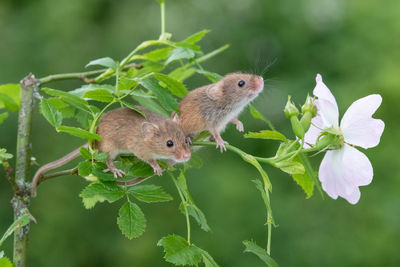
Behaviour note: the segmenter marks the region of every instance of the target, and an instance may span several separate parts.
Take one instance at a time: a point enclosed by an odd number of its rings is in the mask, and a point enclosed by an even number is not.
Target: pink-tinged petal
[[[339,117],[338,107],[335,99],[332,93],[324,83],[320,74],[317,74],[316,79],[316,85],[313,91],[313,94],[318,97],[318,101],[316,101],[317,108],[319,113],[324,119],[324,123],[327,123],[328,127],[332,126],[337,127],[338,125],[338,115]]]
[[[370,148],[379,144],[384,128],[384,122],[381,120],[372,118],[372,116],[380,105],[382,101],[381,95],[376,94],[367,96],[356,101],[348,108],[341,121],[341,127],[345,141],[351,144],[365,148]]]
[[[331,198],[335,199],[339,196],[345,199],[350,203],[353,204],[357,203],[360,197],[359,186],[367,185],[372,181],[373,171],[371,163],[365,155],[354,148],[345,144],[342,149],[328,151],[322,161],[319,170],[319,178],[322,184],[323,189]]]
[[[315,144],[322,131],[320,130],[323,129],[323,125],[321,117],[318,115],[311,120],[311,124],[309,129],[305,134],[304,139],[305,143],[304,147],[307,148],[311,147],[309,146]]]

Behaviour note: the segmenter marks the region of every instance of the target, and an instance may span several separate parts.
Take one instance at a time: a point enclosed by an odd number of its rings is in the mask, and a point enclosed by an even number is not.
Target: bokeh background
[[[231,45],[230,49],[204,64],[207,69],[223,74],[239,70],[258,73],[267,66],[265,90],[254,103],[282,132],[289,133],[289,125],[282,112],[288,93],[300,105],[315,86],[315,73],[320,73],[336,97],[342,114],[353,101],[372,93],[380,93],[384,101],[374,117],[384,119],[386,127],[379,146],[365,151],[374,166],[374,178],[371,185],[362,188],[361,200],[354,206],[341,199],[333,200],[326,196],[324,201],[317,191],[310,200],[287,174],[268,168],[274,188],[271,198],[275,218],[279,226],[272,232],[272,255],[281,266],[400,266],[400,214],[399,210],[400,178],[399,142],[400,132],[400,1],[290,0],[166,0],[167,29],[176,41],[202,29],[213,30],[200,44],[206,52],[227,43]],[[0,84],[17,82],[31,71],[39,78],[49,74],[82,71],[90,60],[105,56],[121,59],[142,41],[158,38],[160,30],[159,6],[155,0],[118,1],[104,0],[1,0],[0,5]],[[162,260],[163,250],[155,245],[161,237],[171,233],[185,235],[185,219],[178,210],[179,198],[168,177],[153,177],[150,182],[164,186],[174,197],[174,201],[158,204],[140,204],[149,222],[144,236],[130,241],[123,237],[115,222],[121,203],[99,204],[92,210],[85,210],[78,195],[87,182],[73,175],[49,181],[40,186],[38,197],[32,200],[31,211],[39,223],[30,227],[29,266],[171,266]],[[265,266],[256,256],[243,252],[242,240],[253,239],[263,247],[266,243],[265,210],[261,197],[251,181],[259,174],[232,152],[221,154],[210,147],[197,152],[204,160],[204,168],[189,170],[188,183],[194,199],[207,216],[212,233],[202,232],[193,221],[193,239],[195,244],[207,250],[221,266]],[[82,144],[82,140],[55,131],[35,109],[33,124],[33,154],[41,164],[54,160]],[[268,156],[276,150],[276,142],[245,140],[231,125],[223,135],[224,139],[252,154]],[[4,232],[12,221],[11,188],[0,170],[0,233]],[[17,117],[14,112],[0,127],[0,145],[15,153]],[[259,130],[263,128],[262,122],[256,121],[245,111],[241,116],[247,130]],[[71,90],[80,85],[77,81],[52,83],[53,88]],[[194,77],[185,83],[191,89],[207,82],[204,78]],[[8,256],[12,256],[12,239],[8,239],[3,248]],[[313,160],[317,169],[322,156],[316,156]]]

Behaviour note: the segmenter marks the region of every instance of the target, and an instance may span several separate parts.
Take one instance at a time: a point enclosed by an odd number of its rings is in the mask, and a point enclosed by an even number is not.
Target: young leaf
[[[86,112],[90,112],[90,109],[88,103],[84,100],[74,95],[67,92],[62,91],[54,89],[48,88],[43,88],[44,91],[48,94],[52,96],[60,97],[62,100],[75,107],[76,108]]]
[[[251,164],[256,168],[262,177],[265,185],[266,186],[268,190],[272,192],[272,185],[267,174],[262,167],[258,161],[252,155],[248,154],[243,154],[245,155],[241,155],[242,159]]]
[[[77,110],[76,115],[75,113],[75,118],[77,122],[81,125],[81,127],[85,129],[89,129],[92,123],[93,119],[93,118],[91,114],[80,110]]]
[[[138,159],[138,161],[134,163],[133,167],[129,170],[129,174],[134,176],[137,177],[148,177],[153,175],[154,173],[153,168],[148,164],[147,163],[140,160],[140,162]]]
[[[83,158],[87,159],[91,159],[92,157],[90,152],[85,147],[81,147],[80,150],[80,154],[81,154]]]
[[[82,199],[84,205],[86,209],[93,208],[97,202],[102,202],[107,201],[110,203],[117,201],[125,195],[125,193],[123,189],[115,184],[115,182],[102,183],[98,182],[95,182],[90,184],[85,188],[83,190],[79,195]]]
[[[4,234],[0,240],[0,247],[3,243],[15,230],[20,228],[26,225],[30,222],[30,215],[26,213],[25,213],[21,216],[11,224]]]
[[[125,100],[120,100],[121,103],[125,106],[135,111],[141,115],[145,118],[146,118],[146,114],[142,111],[133,105],[128,102],[124,101]]]
[[[148,203],[155,202],[162,202],[169,201],[173,199],[172,196],[165,192],[162,187],[153,185],[135,185],[137,186],[130,187],[128,190],[129,194],[130,193],[136,198],[141,201]]]
[[[314,183],[314,181],[306,167],[301,157],[299,156],[294,159],[298,161],[305,166],[305,170],[304,174],[292,174],[292,178],[295,180],[298,185],[300,185],[306,194],[308,199],[309,198],[313,195]]]
[[[303,164],[298,161],[292,160],[283,160],[285,161],[280,161],[276,163],[274,163],[274,166],[279,168],[283,171],[289,174],[304,174],[305,170]]]
[[[115,86],[110,84],[87,84],[83,85],[79,88],[69,91],[67,92],[80,98],[83,98],[86,93],[91,91],[100,90],[105,90],[111,93],[113,93],[115,90]]]
[[[102,58],[90,61],[85,67],[86,68],[90,66],[97,65],[98,65],[113,69],[115,71],[117,68],[116,62],[111,58],[109,57],[106,57]]]
[[[205,267],[219,267],[219,266],[208,252],[202,249],[201,250],[200,248],[203,259],[203,261],[205,265]]]
[[[8,118],[8,112],[2,112],[4,113],[0,113],[0,124],[6,119]]]
[[[62,114],[51,105],[47,99],[43,98],[41,100],[40,107],[40,111],[41,113],[53,127],[58,128],[60,125],[61,127],[62,119]]]
[[[264,188],[261,181],[259,180],[253,180],[251,181],[255,183],[257,189],[260,191],[262,197],[268,212],[269,212],[271,220],[266,223],[270,223],[274,225],[276,225],[275,224],[272,213],[272,209],[270,203],[269,197],[267,195],[268,192],[264,190]]]
[[[144,215],[140,208],[134,203],[130,202],[126,202],[119,210],[119,216],[117,220],[118,225],[122,233],[129,239],[138,237],[144,233],[146,225],[146,220]]]
[[[152,91],[157,98],[160,104],[168,111],[177,111],[178,109],[178,104],[175,98],[164,88],[158,84],[155,80],[148,78],[147,79],[141,80],[140,83],[142,86],[151,91]]]
[[[0,85],[0,93],[4,94],[11,98],[14,104],[15,103],[19,108],[20,102],[20,85],[18,84],[3,84],[5,85]],[[4,105],[0,99],[0,109],[4,107]],[[18,107],[17,109],[19,109]]]
[[[104,89],[98,89],[96,90],[88,91],[82,96],[85,98],[102,102],[106,102],[107,103],[112,102],[114,98],[113,96],[108,90]]]
[[[90,175],[90,174],[92,171],[92,163],[87,161],[83,161],[78,164],[78,174],[83,177]],[[82,148],[81,149],[82,151]]]
[[[182,237],[174,234],[164,237],[158,241],[157,246],[161,246],[164,248],[165,256],[166,261],[172,263],[176,265],[191,265],[189,266],[197,265],[202,259],[202,255],[201,250],[197,247],[193,245],[189,245],[187,241]]]
[[[60,98],[54,97],[52,97],[47,99],[49,104],[55,109],[62,113],[62,118],[69,118],[74,117],[75,113],[75,108],[72,106],[66,103]]]
[[[175,79],[170,77],[167,75],[160,73],[154,73],[155,78],[166,85],[171,92],[173,94],[178,97],[183,98],[188,92],[188,91],[184,85],[182,83]]]
[[[97,163],[93,169],[92,172],[92,174],[98,178],[99,180],[104,181],[115,181],[114,175],[113,174],[108,172],[106,173],[104,172],[104,168],[102,168],[104,164]]]
[[[184,67],[176,68],[175,70],[168,74],[168,76],[172,78],[178,80],[176,81],[182,82],[190,77],[195,73],[196,73],[196,69],[194,68],[189,68],[186,66],[182,66]]]
[[[9,259],[5,257],[0,257],[0,266],[3,267],[13,267],[13,265]]]
[[[176,48],[171,51],[170,51],[168,60],[165,63],[165,65],[167,65],[171,62],[181,59],[190,59],[194,57],[195,57],[195,53],[192,49],[184,47],[176,47]]]
[[[163,60],[167,58],[168,58],[169,53],[172,49],[171,47],[168,47],[164,48],[156,49],[143,55],[144,58],[148,60],[155,61]]]
[[[94,140],[101,140],[101,137],[98,135],[82,129],[81,128],[66,126],[61,126],[56,129],[58,133],[59,132],[64,132],[69,134],[83,139]]]
[[[206,30],[208,29],[204,30],[203,30],[196,33],[190,36],[183,41],[184,42],[192,43],[192,44],[196,43],[202,39],[206,34],[210,32],[210,30]]]
[[[278,267],[278,265],[274,259],[269,255],[268,255],[267,251],[262,248],[252,241],[245,240],[243,243],[244,244],[246,248],[245,248],[244,252],[250,252],[256,255],[264,262],[270,267]]]
[[[7,110],[11,111],[15,111],[19,109],[19,107],[11,97],[6,94],[2,93],[0,93],[0,107],[2,106],[6,108]]]
[[[286,141],[286,137],[281,133],[277,131],[263,130],[259,131],[261,132],[249,132],[244,135],[245,138],[251,138],[262,139],[266,139],[277,140]]]
[[[2,148],[1,150],[0,148],[0,164],[4,163],[3,162],[3,160],[7,160],[13,158],[13,155],[9,153],[6,153],[6,149]]]
[[[254,106],[250,104],[249,107],[250,112],[253,117],[257,119],[259,119],[265,122],[269,127],[271,129],[274,131],[275,131],[275,129],[272,123],[261,114]]]
[[[216,83],[217,82],[221,79],[222,79],[222,76],[217,73],[213,72],[205,71],[206,70],[197,69],[196,72],[203,75],[209,79],[212,83]]]

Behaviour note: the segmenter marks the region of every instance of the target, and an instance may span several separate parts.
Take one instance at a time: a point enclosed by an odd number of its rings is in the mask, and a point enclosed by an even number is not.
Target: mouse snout
[[[189,151],[185,151],[184,150],[177,152],[175,156],[177,161],[181,162],[185,162],[189,160],[191,156],[191,153],[189,149]]]
[[[260,91],[262,90],[264,86],[264,82],[263,77],[259,76],[258,76],[255,81],[255,85],[256,91]]]

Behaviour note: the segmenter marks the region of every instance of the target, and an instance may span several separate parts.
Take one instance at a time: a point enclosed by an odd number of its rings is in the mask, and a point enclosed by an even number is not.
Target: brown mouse
[[[196,89],[188,93],[181,101],[179,105],[180,117],[179,121],[185,134],[192,137],[202,131],[207,130],[211,133],[221,151],[226,151],[225,142],[221,137],[220,134],[225,128],[228,123],[231,122],[236,125],[237,130],[244,131],[243,124],[236,118],[247,104],[257,97],[264,87],[264,81],[262,77],[256,75],[241,73],[233,73],[225,75],[220,81]]]
[[[146,114],[146,118],[134,110],[127,108],[121,108],[110,111],[103,115],[97,128],[97,134],[101,136],[103,140],[94,142],[93,148],[98,149],[100,153],[104,152],[108,153],[107,163],[108,169],[104,170],[106,172],[112,172],[115,178],[121,176],[125,173],[114,166],[113,161],[117,155],[124,153],[131,153],[140,159],[150,164],[157,175],[161,175],[163,170],[157,163],[156,159],[167,159],[174,162],[184,162],[190,159],[191,153],[188,140],[177,121],[162,117],[140,107],[137,107]],[[72,160],[80,155],[80,148],[79,148],[60,159],[42,166],[36,173],[32,182],[32,195],[35,195],[37,184],[43,173],[47,171],[61,166]],[[87,143],[84,147],[88,147]]]

